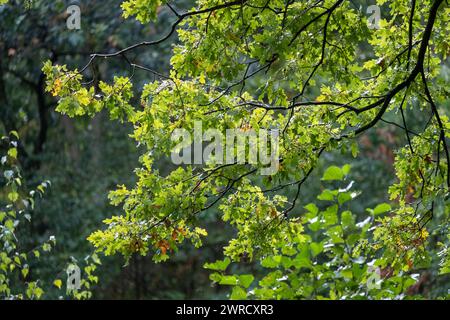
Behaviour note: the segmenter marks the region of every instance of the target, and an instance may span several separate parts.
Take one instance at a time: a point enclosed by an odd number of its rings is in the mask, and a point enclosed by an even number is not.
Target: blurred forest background
[[[135,176],[131,175],[141,151],[127,136],[131,129],[118,122],[112,122],[104,112],[93,119],[69,119],[53,110],[57,102],[44,92],[44,77],[41,71],[43,61],[48,60],[74,68],[84,65],[92,52],[113,52],[140,41],[156,39],[168,29],[173,18],[170,12],[161,12],[161,17],[157,24],[143,26],[133,20],[125,20],[121,17],[120,0],[60,1],[11,1],[9,6],[0,7],[0,136],[14,130],[20,134],[19,157],[27,185],[31,187],[44,180],[50,180],[52,184],[48,194],[37,205],[32,222],[24,232],[30,244],[47,239],[51,235],[56,235],[57,243],[54,254],[43,258],[32,268],[35,275],[52,283],[56,275],[64,270],[66,263],[73,258],[80,260],[94,250],[85,238],[101,226],[101,221],[119,209],[109,206],[107,195],[118,184],[133,185]],[[203,263],[222,258],[221,247],[231,236],[231,230],[216,218],[215,210],[211,209],[201,216],[210,233],[204,247],[199,250],[187,245],[171,260],[163,264],[154,264],[149,257],[134,257],[126,267],[122,257],[103,257],[99,271],[99,285],[93,289],[94,298],[125,299],[174,299],[225,298],[225,293],[222,288],[210,286],[209,271],[202,269]],[[353,161],[352,175],[358,189],[362,191],[361,198],[353,204],[354,213],[387,200],[387,186],[395,179],[392,166],[395,148],[405,144],[404,135],[393,127],[380,127],[359,140],[361,151],[360,157]],[[167,74],[173,38],[154,49],[133,51],[132,61]],[[103,80],[110,80],[113,75],[130,75],[129,66],[118,58],[114,64],[98,64],[98,72]],[[71,3],[81,6],[81,30],[68,30],[66,9]],[[320,179],[311,179],[300,206],[309,202],[320,189]],[[134,77],[136,91],[140,90],[143,84],[149,81],[149,74],[137,72]],[[324,161],[341,165],[350,161],[340,154],[328,154]],[[426,290],[444,290],[445,284],[429,282]],[[189,8],[191,0],[177,1],[177,8]],[[171,165],[168,161],[157,164],[162,172],[168,171]],[[51,297],[56,298],[58,291],[46,288]],[[367,6],[368,1],[355,1],[355,6]],[[248,268],[257,273],[258,265],[249,265]],[[316,174],[319,178],[322,172],[318,170]],[[447,67],[446,78],[450,75]]]

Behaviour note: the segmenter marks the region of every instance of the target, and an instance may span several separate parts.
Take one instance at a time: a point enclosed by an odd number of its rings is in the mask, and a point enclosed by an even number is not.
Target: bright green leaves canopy
[[[364,217],[345,209],[338,199],[344,198],[353,199],[358,193],[352,190],[353,183],[345,188],[329,191],[332,197],[319,201],[320,210],[316,204],[312,203],[305,206],[302,221],[306,228],[303,238],[279,242],[275,253],[265,255],[260,258],[260,265],[267,270],[263,276],[255,281],[254,276],[240,275],[230,275],[226,272],[230,264],[230,259],[205,265],[205,268],[215,271],[209,276],[213,282],[219,285],[232,286],[230,299],[380,299],[401,299],[411,285],[416,282],[418,275],[404,270],[399,274],[391,269],[391,265],[387,265],[380,248],[376,246],[372,234],[379,215],[387,211],[388,205],[384,204],[372,210],[372,215]],[[331,167],[326,170],[324,178],[332,171],[337,171],[338,167]]]
[[[427,225],[434,218],[433,233],[448,229],[450,174],[447,142],[450,124],[445,110],[439,107],[447,102],[449,94],[443,71],[449,47],[450,10],[444,0],[417,1],[398,0],[377,2],[384,7],[378,30],[369,28],[366,15],[350,1],[333,0],[315,1],[292,1],[270,0],[215,1],[201,0],[185,13],[159,1],[125,1],[122,6],[125,16],[134,16],[143,23],[156,19],[159,9],[174,15],[173,29],[156,41],[143,42],[114,53],[93,55],[81,72],[68,70],[65,66],[46,64],[43,69],[47,76],[47,91],[60,98],[57,110],[70,116],[93,115],[106,107],[112,118],[131,123],[134,128],[133,138],[147,149],[141,159],[142,167],[136,170],[138,181],[133,189],[122,187],[111,193],[111,203],[123,206],[124,213],[107,220],[108,229],[93,234],[89,239],[100,250],[108,254],[119,252],[127,256],[137,252],[145,255],[151,248],[156,261],[164,260],[187,238],[198,246],[206,232],[198,226],[198,216],[209,209],[220,209],[223,220],[235,227],[237,236],[225,247],[225,255],[236,261],[274,255],[291,256],[295,258],[271,258],[263,263],[311,268],[311,256],[303,256],[305,250],[316,256],[326,251],[339,257],[324,271],[330,277],[336,271],[345,279],[356,277],[356,286],[367,275],[359,266],[352,267],[350,253],[345,254],[345,241],[355,248],[368,223],[355,227],[356,216],[340,207],[355,197],[356,193],[325,189],[317,200],[335,202],[324,210],[308,204],[309,220],[298,219],[301,190],[324,153],[336,150],[359,155],[355,139],[383,121],[403,130],[407,144],[398,150],[394,166],[398,180],[388,189],[392,200],[398,200],[395,208],[382,204],[368,211],[370,215],[379,216],[374,235],[380,249],[385,248],[383,266],[392,265],[399,272],[426,261]],[[204,129],[255,131],[276,129],[280,130],[279,165],[275,174],[269,177],[259,176],[261,166],[247,162],[218,166],[211,163],[200,166],[182,166],[163,176],[155,169],[154,162],[170,155],[175,143],[171,139],[172,131],[182,128],[192,130],[195,122],[201,122]],[[165,40],[176,31],[179,39],[173,50],[170,75],[164,75],[129,61],[126,55],[137,48],[152,50],[152,46]],[[117,77],[111,81],[100,82],[97,87],[81,84],[85,71],[103,57],[108,61],[124,58],[132,70],[130,77]],[[156,79],[144,85],[138,102],[134,96],[131,75],[138,71],[150,73]],[[331,166],[326,171],[322,181],[336,182],[344,180],[350,168]],[[327,240],[318,242],[303,235],[305,227],[314,232],[324,230]],[[425,116],[413,130],[404,116],[411,111]],[[281,277],[278,271],[267,278],[262,287],[269,288]],[[345,283],[342,288],[329,288],[329,295],[342,296],[348,289]],[[244,282],[233,294],[241,298],[248,281]],[[283,190],[294,190],[294,197],[282,196]],[[311,296],[315,288],[311,287],[300,296]],[[216,282],[241,283],[239,279],[220,280]],[[306,279],[296,277],[297,284]],[[262,291],[260,297],[270,296]]]

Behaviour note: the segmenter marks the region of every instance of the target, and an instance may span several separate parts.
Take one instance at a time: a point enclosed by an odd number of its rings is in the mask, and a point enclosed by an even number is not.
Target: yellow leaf
[[[90,101],[90,98],[87,89],[83,88],[82,89],[78,91],[77,95],[78,101],[81,105],[85,106],[89,105]]]
[[[53,90],[52,92],[53,96],[57,96],[60,92],[62,87],[62,82],[59,78],[55,80]]]
[[[59,289],[61,289],[62,285],[62,281],[59,279],[57,279],[53,281],[54,286],[55,286]]]
[[[204,73],[200,74],[199,81],[199,83],[204,84],[206,83],[206,79],[204,74],[202,74]]]
[[[17,159],[17,150],[16,148],[12,148],[8,150],[8,155],[12,158]]]
[[[195,228],[195,233],[199,234],[200,235],[207,236],[208,234],[206,230],[198,227]]]

